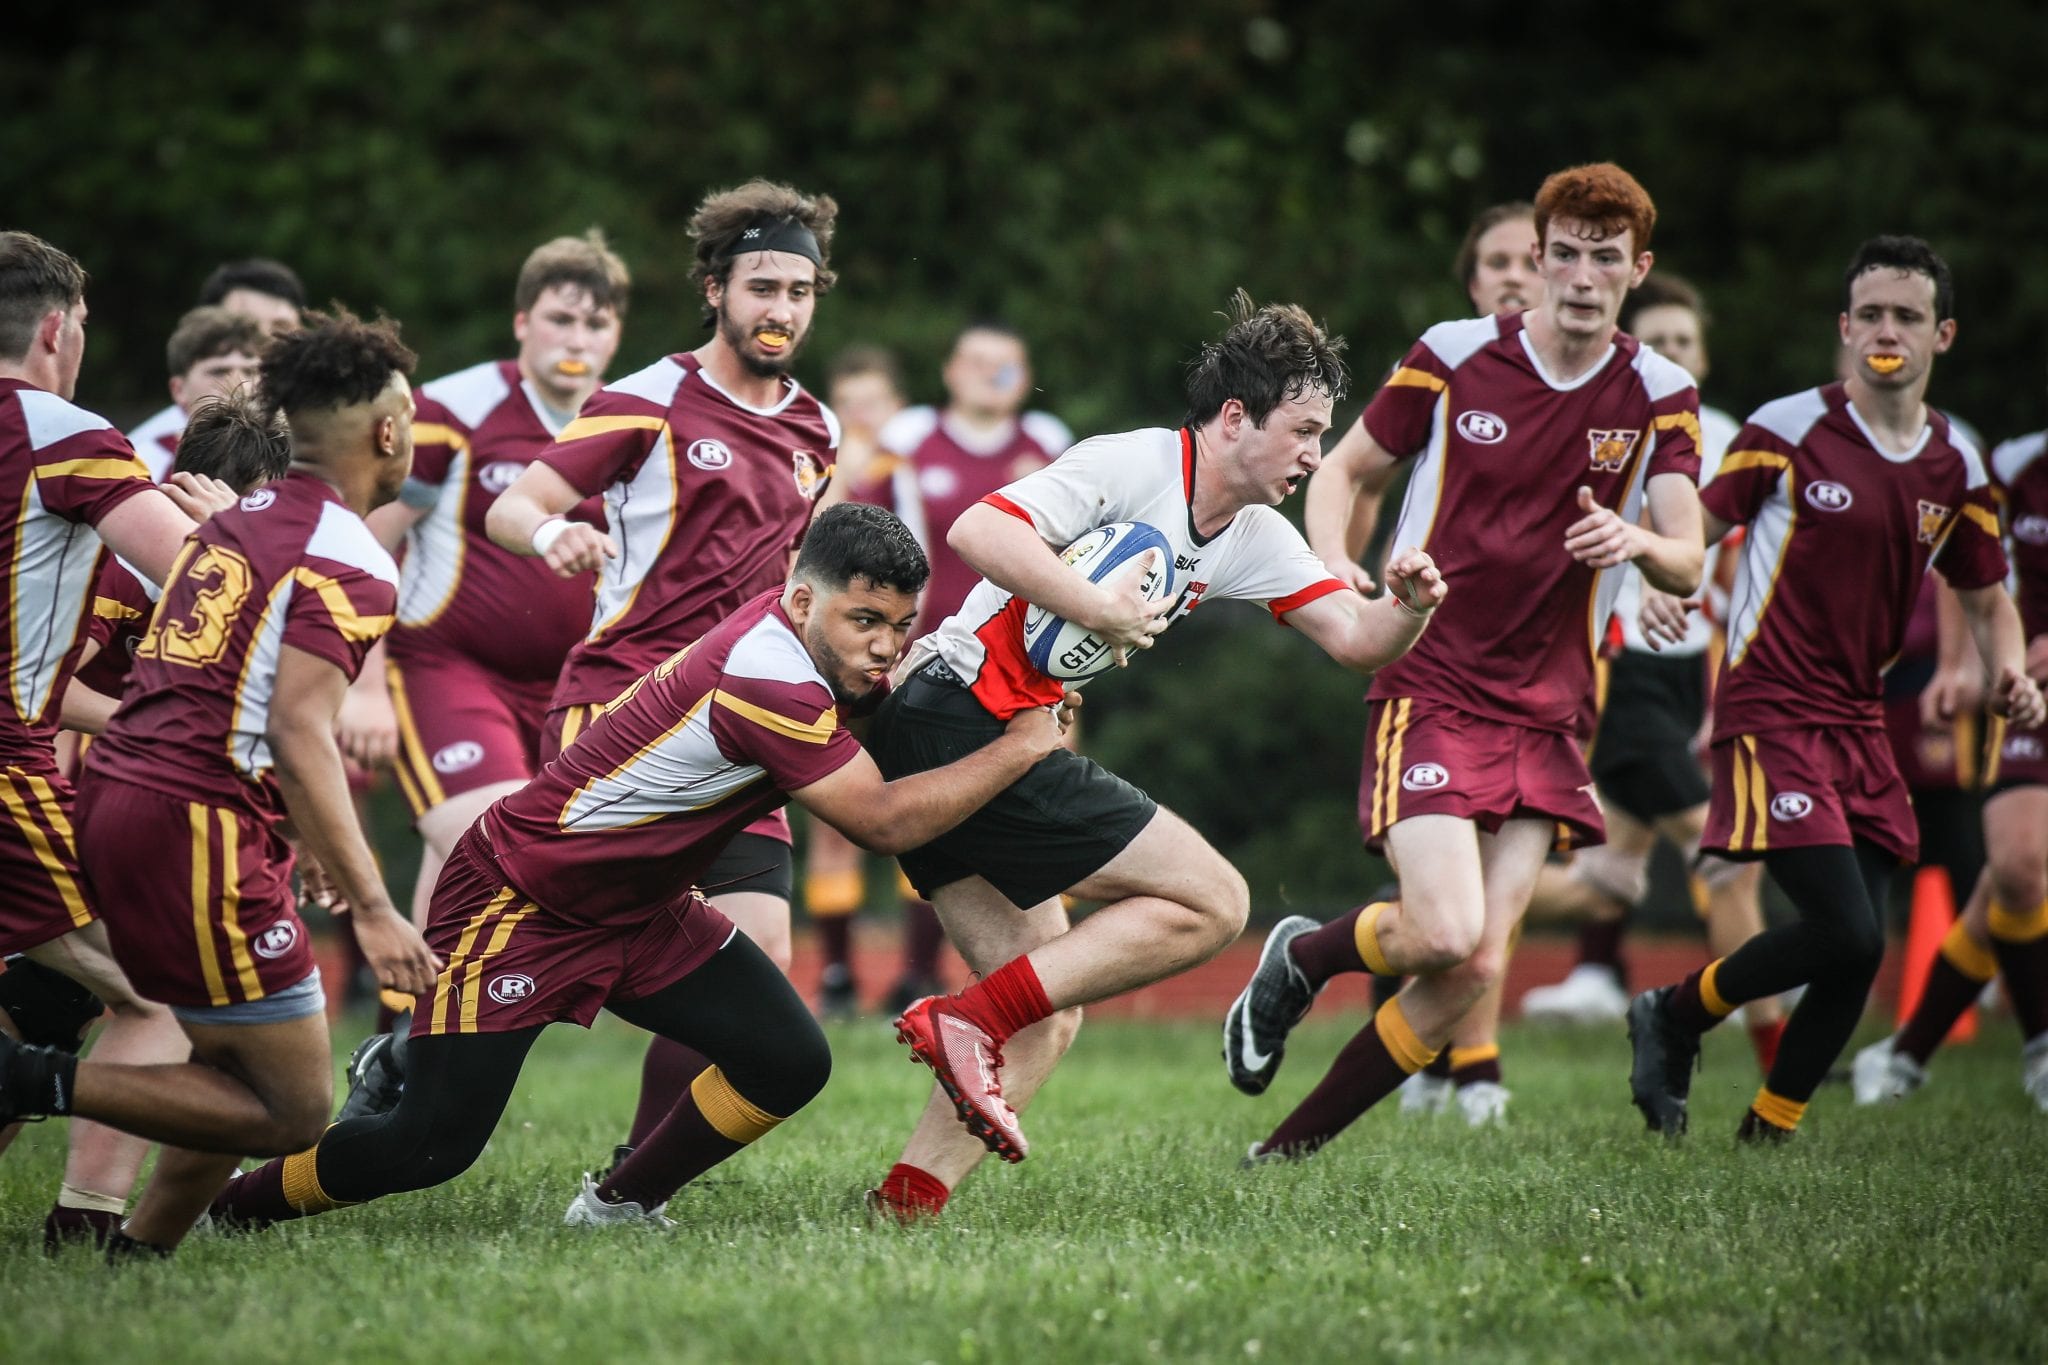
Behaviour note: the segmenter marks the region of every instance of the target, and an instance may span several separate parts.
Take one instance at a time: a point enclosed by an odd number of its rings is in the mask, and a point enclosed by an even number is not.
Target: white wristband
[[[570,524],[565,516],[559,514],[549,518],[536,527],[531,538],[531,546],[536,556],[545,557],[552,546],[568,531]]]

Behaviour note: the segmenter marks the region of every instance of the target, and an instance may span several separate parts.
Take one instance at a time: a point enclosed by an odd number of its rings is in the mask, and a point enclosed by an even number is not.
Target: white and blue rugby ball
[[[1120,522],[1098,527],[1079,538],[1061,553],[1061,560],[1093,582],[1102,582],[1147,550],[1157,551],[1139,587],[1149,601],[1158,601],[1173,592],[1174,552],[1162,533],[1146,523]],[[1042,608],[1033,605],[1026,610],[1023,633],[1028,659],[1040,672],[1055,680],[1079,683],[1114,666],[1113,650],[1099,636]]]

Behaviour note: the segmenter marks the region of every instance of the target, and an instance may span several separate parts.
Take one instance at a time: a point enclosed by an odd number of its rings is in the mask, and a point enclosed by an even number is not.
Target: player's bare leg
[[[1629,915],[1647,889],[1649,859],[1657,838],[1675,816],[1658,821],[1654,830],[1608,802],[1602,805],[1608,835],[1605,844],[1580,851],[1568,867],[1545,866],[1531,903],[1530,919],[1576,919],[1580,924],[1579,959],[1566,978],[1555,984],[1531,988],[1521,1001],[1525,1018],[1574,1023],[1618,1022],[1628,1005],[1620,963],[1620,944]],[[1666,834],[1684,847],[1684,838]]]
[[[412,901],[411,914],[416,926],[424,929],[432,890],[443,864],[461,837],[493,803],[526,785],[523,781],[508,780],[456,794],[431,807],[417,818],[414,825],[423,842],[422,859]]]

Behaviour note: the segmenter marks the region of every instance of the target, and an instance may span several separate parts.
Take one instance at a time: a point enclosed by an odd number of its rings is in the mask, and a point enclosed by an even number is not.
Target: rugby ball
[[[1098,584],[1124,570],[1130,561],[1151,551],[1150,564],[1139,586],[1149,601],[1159,601],[1173,592],[1173,550],[1162,533],[1148,524],[1123,521],[1096,528],[1076,540],[1060,554],[1063,562]],[[1040,672],[1057,681],[1079,682],[1114,667],[1114,653],[1099,636],[1042,608],[1030,606],[1025,613],[1023,631],[1027,657]]]

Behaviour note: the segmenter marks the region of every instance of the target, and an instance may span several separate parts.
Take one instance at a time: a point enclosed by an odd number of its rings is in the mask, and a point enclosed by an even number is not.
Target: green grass
[[[1904,1106],[1859,1112],[1841,1087],[1824,1090],[1796,1144],[1774,1151],[1736,1150],[1730,1136],[1755,1083],[1743,1038],[1715,1035],[1694,1098],[1696,1136],[1674,1147],[1647,1136],[1625,1099],[1625,1043],[1611,1033],[1510,1033],[1511,1128],[1472,1133],[1454,1119],[1406,1122],[1386,1105],[1308,1164],[1240,1172],[1235,1160],[1316,1078],[1354,1019],[1306,1026],[1273,1095],[1251,1102],[1227,1088],[1209,1025],[1091,1024],[1027,1125],[1037,1155],[1019,1168],[984,1167],[939,1227],[870,1229],[856,1202],[892,1158],[925,1088],[879,1022],[834,1031],[837,1073],[818,1103],[720,1172],[731,1181],[678,1197],[675,1233],[559,1227],[577,1170],[605,1152],[630,1112],[640,1037],[622,1026],[554,1030],[535,1052],[505,1122],[479,1165],[454,1185],[241,1238],[194,1237],[174,1262],[109,1271],[82,1254],[44,1260],[35,1230],[58,1177],[63,1126],[33,1128],[0,1165],[0,1359],[13,1361],[674,1359],[855,1361],[1527,1359],[2039,1359],[2048,1354],[2048,1120],[2024,1100],[2008,1024],[1940,1060],[1935,1083]]]

